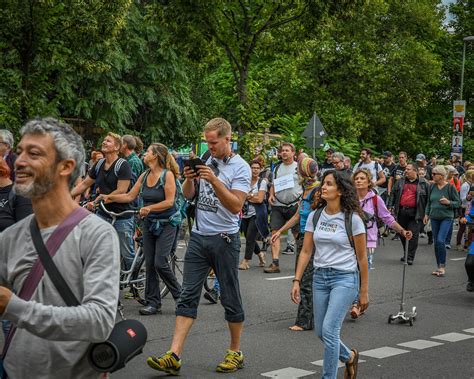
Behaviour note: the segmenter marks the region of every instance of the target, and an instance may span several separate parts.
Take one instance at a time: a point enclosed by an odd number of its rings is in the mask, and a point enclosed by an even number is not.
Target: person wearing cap
[[[334,151],[335,153],[334,149],[329,147],[330,148],[325,149],[326,158],[325,159],[321,165],[318,175],[320,178],[324,173],[325,171],[330,170],[335,168],[333,162],[332,162]]]
[[[417,168],[424,168],[425,170],[425,179],[430,182],[432,182],[432,166],[431,168],[428,164],[427,166],[426,156],[424,154],[420,153],[421,154],[417,154],[416,159]]]
[[[296,239],[297,254],[296,257],[296,266],[303,244],[305,227],[308,216],[311,211],[311,205],[316,198],[320,183],[317,179],[318,167],[316,161],[308,157],[301,159],[298,163],[298,172],[300,176],[300,182],[303,188],[303,195],[298,205],[298,209],[294,216],[289,220],[279,229],[272,235],[272,243],[280,238],[281,234],[289,230],[295,225],[299,223],[300,231]],[[294,325],[289,327],[290,330],[297,331],[310,330],[314,328],[312,289],[312,285],[314,269],[313,264],[308,264],[303,274],[300,284],[300,294],[301,300],[298,306],[297,317]],[[312,261],[314,257],[314,251],[311,260]]]
[[[383,151],[383,162],[381,165],[383,171],[387,179],[384,183],[380,184],[377,189],[379,196],[381,197],[385,204],[387,204],[388,199],[390,195],[388,188],[388,184],[391,172],[393,171],[396,165],[393,161],[393,154],[389,151]]]
[[[415,256],[418,245],[418,239],[425,213],[425,209],[429,188],[429,183],[418,175],[415,165],[410,163],[405,166],[405,176],[398,180],[395,184],[391,193],[388,204],[389,209],[391,209],[396,220],[404,229],[412,232],[412,237],[409,241],[407,256],[407,261],[408,265],[412,265],[414,261]],[[399,236],[403,247],[405,247],[405,236]],[[404,262],[404,257],[400,260]]]

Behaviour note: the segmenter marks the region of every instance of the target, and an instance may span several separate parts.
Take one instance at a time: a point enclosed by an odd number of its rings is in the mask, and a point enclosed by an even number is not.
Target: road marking
[[[320,360],[316,361],[310,363],[317,366],[323,366],[323,360]],[[338,368],[342,368],[345,367],[345,363],[338,361]],[[359,363],[363,363],[367,361],[360,359],[358,361]]]
[[[411,351],[385,346],[380,348],[369,350],[362,352],[360,352],[360,355],[369,356],[369,357],[381,359],[401,354],[408,353]]]
[[[450,342],[456,342],[472,338],[474,338],[474,336],[460,333],[449,333],[441,335],[431,337],[431,338],[436,339],[442,340]]]
[[[443,345],[443,343],[425,340],[413,340],[415,341],[411,341],[404,343],[400,343],[396,345],[400,346],[420,350],[436,346]]]
[[[269,377],[274,378],[283,378],[287,379],[304,377],[306,376],[315,374],[315,372],[291,367],[286,367],[288,368],[285,368],[261,374],[261,376]]]
[[[471,329],[467,329],[463,330],[464,332],[473,333],[474,333],[474,328],[469,328]]]
[[[457,258],[449,259],[452,261],[457,261],[464,260],[467,258],[463,257],[465,258]]]
[[[278,277],[266,278],[266,280],[271,281],[279,280],[290,279],[294,278],[294,276],[286,276],[284,277]]]

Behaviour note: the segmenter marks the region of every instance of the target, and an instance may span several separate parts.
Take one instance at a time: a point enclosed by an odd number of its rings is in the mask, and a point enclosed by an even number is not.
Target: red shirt
[[[400,206],[402,207],[406,207],[415,208],[416,206],[416,194],[417,182],[419,182],[415,180],[414,182],[408,182],[410,181],[405,182],[402,192],[401,198],[400,201]]]

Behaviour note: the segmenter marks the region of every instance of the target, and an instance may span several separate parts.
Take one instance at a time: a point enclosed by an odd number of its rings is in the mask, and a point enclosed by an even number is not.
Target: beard
[[[53,188],[55,179],[54,174],[56,166],[50,168],[40,177],[34,177],[34,182],[27,184],[21,184],[15,183],[14,188],[15,192],[20,195],[30,199],[38,198],[43,196],[47,193]]]

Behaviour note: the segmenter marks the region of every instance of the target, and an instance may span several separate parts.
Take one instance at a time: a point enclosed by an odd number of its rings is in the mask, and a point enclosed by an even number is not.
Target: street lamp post
[[[463,56],[462,61],[461,76],[461,80],[460,91],[459,100],[462,100],[463,96],[464,73],[465,60],[466,50],[466,42],[470,41],[474,41],[474,36],[468,36],[463,38]]]

